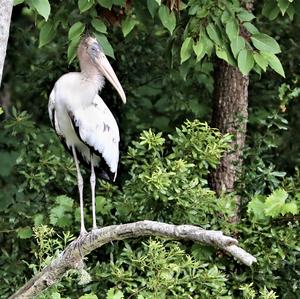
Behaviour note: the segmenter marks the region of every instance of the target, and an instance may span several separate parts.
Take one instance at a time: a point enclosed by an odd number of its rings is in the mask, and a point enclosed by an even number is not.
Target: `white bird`
[[[77,51],[81,72],[72,72],[61,76],[55,84],[49,99],[48,109],[51,122],[57,134],[67,150],[72,154],[76,164],[80,204],[81,223],[80,236],[86,233],[83,210],[83,180],[80,171],[78,159],[91,168],[90,184],[91,182],[92,200],[93,229],[96,229],[95,192],[96,177],[94,167],[100,168],[100,176],[105,179],[114,181],[116,179],[119,156],[119,131],[117,123],[112,114],[104,102],[98,94],[101,90],[104,84],[104,76],[108,79],[118,92],[123,102],[126,103],[126,97],[122,87],[116,75],[97,40],[91,37],[87,37],[82,39]]]

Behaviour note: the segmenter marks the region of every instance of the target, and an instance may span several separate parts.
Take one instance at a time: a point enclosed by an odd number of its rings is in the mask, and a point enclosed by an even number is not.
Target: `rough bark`
[[[223,133],[231,133],[234,139],[231,144],[230,149],[223,157],[217,169],[211,173],[210,184],[219,196],[223,192],[230,192],[234,190],[234,186],[239,176],[242,165],[242,154],[244,147],[247,128],[248,114],[248,93],[249,77],[242,75],[238,68],[232,66],[218,59],[215,64],[214,71],[214,78],[215,82],[212,126],[217,128]],[[239,222],[240,198],[238,195],[235,200],[237,200],[235,216],[233,217],[232,222]],[[242,1],[240,1],[248,11],[252,11],[256,0]],[[241,24],[240,29],[240,34],[245,38],[249,38],[249,33]]]
[[[246,128],[248,117],[248,88],[249,80],[248,76],[243,76],[237,68],[229,65],[224,60],[218,60],[215,64],[214,76],[215,80],[212,126],[217,128],[223,133],[229,133],[233,135],[233,140],[231,143],[230,149],[223,157],[218,167],[211,175],[211,185],[219,196],[222,192],[229,192],[234,190],[234,185],[238,177],[242,164],[242,152],[245,144]]]
[[[7,45],[9,34],[10,23],[13,5],[13,0],[0,0],[0,86],[1,86],[3,70],[6,53]]]
[[[66,273],[69,269],[82,269],[84,265],[83,258],[91,252],[107,243],[117,240],[121,240],[134,237],[147,236],[157,236],[195,241],[210,245],[222,250],[231,255],[245,265],[251,266],[257,259],[236,245],[239,243],[236,239],[226,236],[220,231],[213,231],[190,225],[175,225],[152,221],[141,221],[139,222],[110,226],[95,230],[87,234],[79,240],[78,239],[69,244],[63,252],[48,266],[29,281],[18,291],[9,298],[20,299],[33,298],[47,288],[60,280]]]

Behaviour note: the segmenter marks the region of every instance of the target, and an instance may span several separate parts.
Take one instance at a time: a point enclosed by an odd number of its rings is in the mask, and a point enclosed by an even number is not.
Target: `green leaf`
[[[121,28],[122,26],[122,31],[125,38],[128,34],[129,34],[138,22],[137,20],[132,18],[133,17],[127,17],[122,23]]]
[[[209,12],[208,8],[204,6],[200,7],[202,8],[197,9],[196,17],[199,19],[199,18],[202,19],[206,18],[208,16]]]
[[[124,294],[119,290],[115,290],[114,288],[110,288],[107,293],[106,299],[122,299],[124,298]]]
[[[273,217],[273,218],[278,216],[283,212],[283,208],[285,204],[286,199],[288,198],[288,194],[285,190],[281,189],[277,189],[279,190],[275,190],[272,194],[267,197],[265,204],[265,215]]]
[[[186,78],[191,67],[191,63],[188,63],[191,61],[186,61],[186,62],[180,65],[179,69],[180,75],[183,79],[185,82],[186,80]]]
[[[7,186],[6,187],[2,187],[2,192],[0,192],[0,211],[7,211],[7,209],[15,202],[14,195],[15,197],[15,192],[11,191],[13,190]],[[1,166],[1,172],[2,170],[2,164]]]
[[[225,24],[231,20],[232,19],[232,15],[228,10],[224,10],[224,11],[221,16],[221,21],[224,25]]]
[[[254,34],[259,33],[258,29],[251,23],[250,22],[246,22],[244,23],[243,24],[243,25],[249,33]]]
[[[256,196],[249,202],[247,207],[247,211],[249,215],[253,214],[254,221],[260,220],[264,220],[266,217],[264,213],[265,205],[265,203],[262,196]]]
[[[94,0],[78,0],[78,6],[81,13],[82,13],[88,10],[93,6],[94,2]]]
[[[263,7],[262,14],[268,18],[269,20],[273,20],[276,19],[280,11],[279,6],[278,8],[277,4],[275,0],[267,0],[269,1],[264,1],[264,5]]]
[[[71,224],[71,212],[73,211],[72,207],[67,206],[59,203],[52,208],[51,207],[50,214],[50,222],[52,225],[56,225],[62,228],[63,228]]]
[[[150,14],[153,19],[157,11],[160,4],[158,4],[156,0],[147,0],[147,7]]]
[[[52,225],[56,225],[60,219],[64,217],[65,213],[66,212],[64,207],[59,205],[58,206],[54,206],[50,211],[50,222]]]
[[[226,44],[224,48],[222,48],[225,52],[226,50],[226,55],[227,59],[226,61],[233,66],[237,66],[237,62],[235,58],[232,54],[232,52],[229,45]]]
[[[181,63],[181,64],[190,58],[190,57],[192,53],[192,46],[193,42],[191,38],[189,37],[185,39],[183,43],[180,51]]]
[[[78,47],[80,40],[80,36],[77,36],[73,38],[69,44],[67,52],[67,56],[68,62],[70,65],[71,63],[74,59],[76,56],[76,51]]]
[[[290,1],[289,0],[277,0],[278,6],[282,14],[283,16],[289,7],[290,3]]]
[[[232,40],[230,44],[231,50],[235,58],[236,58],[241,50],[245,48],[245,41],[243,37],[239,36],[236,37],[236,38]]]
[[[33,233],[31,228],[27,226],[28,227],[19,228],[17,231],[17,236],[21,239],[27,239],[31,237]]]
[[[246,49],[242,49],[239,54],[238,57],[238,66],[243,75],[247,75],[254,65],[254,61],[252,52]]]
[[[36,227],[42,225],[44,222],[44,215],[42,214],[36,214],[33,219],[34,219],[34,226]]]
[[[39,14],[40,15],[47,21],[50,14],[51,8],[48,0],[27,0],[27,3],[36,10]]]
[[[251,40],[253,44],[258,50],[266,52],[270,52],[276,54],[281,52],[280,48],[276,40],[269,36],[265,34],[261,33],[256,33],[258,34],[254,34],[251,36]]]
[[[254,71],[260,76],[261,76],[262,70],[257,64],[254,64],[253,71]]]
[[[265,72],[268,65],[268,62],[266,58],[259,53],[254,53],[253,56],[255,61],[263,70]]]
[[[233,19],[226,23],[226,33],[230,41],[231,41],[237,38],[239,34],[239,28],[237,23],[236,20]]]
[[[115,59],[114,52],[114,51],[106,36],[102,34],[96,33],[95,34],[98,41],[101,45],[106,55],[111,57]]]
[[[171,36],[176,26],[176,19],[175,15],[173,11],[170,11],[168,7],[164,5],[162,5],[159,9],[159,16],[163,26],[170,32]]]
[[[203,32],[201,37],[205,48],[205,51],[209,57],[210,57],[214,48],[214,45],[210,38],[209,38],[205,32]]]
[[[282,214],[284,215],[289,213],[295,215],[299,213],[296,201],[291,201],[293,202],[286,203],[284,207],[283,208]]]
[[[70,41],[72,41],[74,39],[78,39],[84,31],[85,29],[85,25],[81,22],[77,22],[73,24],[69,30],[68,35],[69,42]]]
[[[226,61],[228,64],[230,59],[229,58],[226,50],[218,46],[216,46],[216,53],[217,57],[221,59]]]
[[[193,48],[195,55],[196,53],[197,58],[197,62],[198,62],[204,57],[205,53],[205,46],[202,38],[198,38],[200,39],[195,43],[193,44]]]
[[[13,6],[14,5],[15,6],[20,4],[24,2],[24,0],[14,0]]]
[[[12,172],[15,165],[16,165],[17,161],[16,161],[19,156],[18,152],[17,152],[10,150],[9,152],[1,150],[0,151],[0,164],[1,166],[0,177],[7,177],[12,175]],[[1,106],[1,109],[3,112],[2,108]]]
[[[281,75],[281,76],[285,78],[285,75],[284,70],[280,61],[277,57],[277,56],[272,53],[262,53],[262,54],[268,61],[269,66],[276,72]]]
[[[108,215],[110,212],[112,208],[112,204],[111,204],[110,200],[102,196],[97,196],[96,199],[96,212],[100,214],[101,215]]]
[[[101,6],[110,10],[112,8],[113,2],[112,0],[97,0],[98,4],[102,5]]]
[[[123,6],[124,7],[126,3],[126,0],[113,0],[113,4],[119,6]]]
[[[73,199],[65,195],[60,195],[62,196],[57,196],[55,200],[56,203],[65,207],[69,209],[69,210],[73,207],[74,201]]]
[[[59,294],[61,293],[56,292],[52,292],[51,295],[51,299],[62,299],[61,295]]]
[[[98,299],[97,295],[93,294],[95,293],[89,293],[91,294],[86,294],[78,298],[81,299]]]
[[[39,40],[39,48],[43,47],[45,45],[51,41],[54,37],[56,33],[55,27],[53,22],[49,21],[43,23],[40,29]]]
[[[294,17],[295,13],[300,14],[300,1],[298,1],[294,4],[289,6],[286,12],[288,15],[291,21],[295,18]],[[298,2],[298,7],[299,5],[298,9],[295,7],[297,4]]]
[[[244,22],[248,22],[254,19],[255,17],[254,15],[246,10],[243,10],[243,11],[237,14],[237,15],[240,20],[240,21]]]
[[[91,23],[95,30],[101,33],[102,33],[106,34],[107,32],[107,28],[103,21],[95,18],[91,21]]]
[[[217,30],[215,25],[213,23],[209,23],[206,28],[206,31],[210,39],[218,45],[222,45],[222,41]]]
[[[196,5],[191,5],[188,12],[189,15],[196,15],[196,14],[200,9],[200,5],[198,4],[194,4]]]

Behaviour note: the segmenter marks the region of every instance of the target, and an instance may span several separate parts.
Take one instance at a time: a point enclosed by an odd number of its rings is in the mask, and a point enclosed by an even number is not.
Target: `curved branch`
[[[83,266],[83,257],[87,255],[92,251],[112,241],[143,236],[157,236],[195,241],[210,245],[220,249],[228,253],[245,265],[249,266],[256,261],[256,258],[237,246],[238,241],[232,237],[224,236],[221,231],[206,230],[196,226],[188,225],[175,225],[146,220],[127,224],[113,225],[94,230],[85,235],[85,236],[70,243],[60,255],[48,266],[30,280],[18,291],[10,297],[11,299],[22,298],[32,298],[48,287],[60,280],[68,270],[82,268]]]

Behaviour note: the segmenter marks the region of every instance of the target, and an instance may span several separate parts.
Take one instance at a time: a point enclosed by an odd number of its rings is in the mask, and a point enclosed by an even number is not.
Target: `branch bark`
[[[192,225],[175,225],[146,220],[127,224],[114,225],[101,228],[90,232],[80,239],[71,242],[59,256],[48,266],[44,268],[41,272],[36,275],[14,294],[9,299],[21,299],[32,298],[40,293],[47,288],[60,280],[69,269],[79,269],[83,267],[83,257],[87,255],[92,251],[112,241],[143,236],[159,236],[163,237],[195,241],[210,245],[224,251],[232,256],[245,265],[251,266],[257,259],[238,246],[238,241],[232,237],[224,236],[221,231],[206,230]]]
[[[6,53],[7,45],[9,34],[9,32],[11,17],[13,6],[13,0],[0,0],[0,86],[1,86],[3,70]]]

